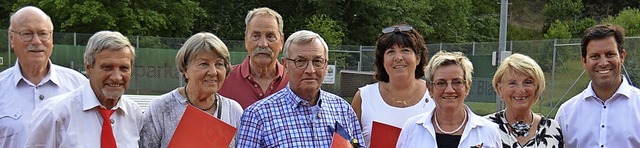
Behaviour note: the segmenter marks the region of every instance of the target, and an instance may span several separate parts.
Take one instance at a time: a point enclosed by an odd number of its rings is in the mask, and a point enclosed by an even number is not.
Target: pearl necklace
[[[451,135],[459,131],[465,124],[467,117],[467,112],[465,108],[464,113],[465,111],[463,121],[459,127],[453,131],[449,132],[443,130],[440,126],[437,119],[437,114],[435,111],[434,114],[435,122],[436,126],[442,133]]]

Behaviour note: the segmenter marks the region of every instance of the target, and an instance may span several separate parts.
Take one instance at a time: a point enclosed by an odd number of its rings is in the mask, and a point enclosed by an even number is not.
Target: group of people
[[[383,28],[376,41],[375,56],[375,78],[378,82],[360,88],[350,104],[337,95],[321,90],[329,58],[327,44],[319,34],[305,30],[297,31],[285,39],[282,16],[270,8],[257,8],[249,11],[245,19],[245,44],[248,54],[241,64],[232,66],[227,46],[215,34],[203,32],[191,36],[178,51],[175,59],[176,65],[186,83],[150,102],[148,109],[143,113],[138,105],[122,94],[127,90],[136,54],[134,48],[126,37],[116,31],[99,31],[88,40],[84,56],[86,77],[76,71],[53,64],[49,59],[53,51],[53,27],[50,17],[37,7],[26,6],[11,15],[8,35],[12,48],[18,58],[16,64],[0,74],[0,147],[167,147],[187,107],[192,106],[236,128],[237,132],[229,147],[331,147],[335,132],[340,134],[355,147],[370,147],[373,124],[377,122],[401,128],[396,147],[640,147],[640,90],[630,85],[620,71],[627,53],[624,48],[624,31],[617,26],[599,25],[589,28],[585,33],[582,43],[582,64],[592,80],[586,89],[562,105],[554,120],[533,112],[531,108],[537,101],[545,88],[544,74],[539,65],[528,56],[516,53],[506,58],[498,68],[493,78],[493,88],[506,105],[504,110],[482,117],[475,114],[464,102],[471,90],[473,67],[472,63],[463,53],[440,51],[430,58],[423,38],[415,28],[404,23]]]

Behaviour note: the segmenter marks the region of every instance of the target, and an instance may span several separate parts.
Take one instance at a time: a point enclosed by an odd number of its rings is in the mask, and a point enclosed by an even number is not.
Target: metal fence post
[[[139,48],[139,35],[136,35],[136,49]]]
[[[556,51],[557,39],[554,39],[553,42],[554,47],[553,48],[553,54],[552,71],[552,75],[551,86],[552,84],[550,102],[550,106],[553,106],[554,95],[555,87],[555,78],[556,60]]]
[[[476,43],[477,42],[473,42],[472,45],[472,55],[475,55]]]
[[[76,37],[77,33],[75,31],[73,34],[73,45],[76,46],[77,46],[77,35]]]
[[[360,71],[362,70],[362,60],[363,52],[362,45],[360,45],[359,48],[359,57],[358,66],[357,70]]]

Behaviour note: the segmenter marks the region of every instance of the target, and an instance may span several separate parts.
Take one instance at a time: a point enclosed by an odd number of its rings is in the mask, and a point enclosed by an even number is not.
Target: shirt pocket
[[[10,138],[17,134],[22,132],[26,132],[26,125],[20,121],[19,120],[22,114],[14,110],[18,110],[16,109],[9,109],[14,111],[8,111],[8,109],[4,109],[4,110],[0,111],[0,138]]]

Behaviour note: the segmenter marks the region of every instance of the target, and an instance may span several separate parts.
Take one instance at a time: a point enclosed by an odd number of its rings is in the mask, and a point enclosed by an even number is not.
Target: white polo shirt
[[[623,77],[622,83],[615,93],[611,97],[604,102],[596,96],[590,82],[588,86],[584,91],[562,104],[558,111],[555,119],[559,124],[563,132],[565,143],[565,147],[570,148],[640,148],[640,90],[628,84],[627,79]]]

